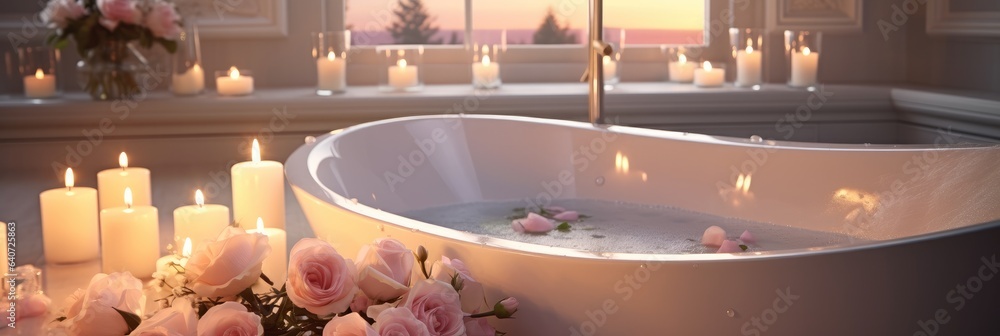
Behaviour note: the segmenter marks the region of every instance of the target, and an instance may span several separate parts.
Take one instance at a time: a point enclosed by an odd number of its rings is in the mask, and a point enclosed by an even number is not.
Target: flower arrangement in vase
[[[39,16],[56,32],[47,41],[57,48],[65,48],[73,40],[81,60],[78,64],[79,80],[84,89],[96,100],[128,99],[141,90],[137,76],[147,67],[143,59],[135,50],[133,42],[137,42],[139,46],[149,49],[158,44],[172,54],[177,48],[176,40],[181,32],[181,18],[173,4],[164,0],[50,0]]]

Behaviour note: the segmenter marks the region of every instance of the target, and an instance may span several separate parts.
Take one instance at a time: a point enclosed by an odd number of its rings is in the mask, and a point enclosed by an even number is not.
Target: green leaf
[[[61,38],[56,40],[54,41],[56,42],[52,43],[53,48],[58,49],[62,49],[68,46],[69,41],[65,38]]]
[[[175,41],[158,38],[157,40],[164,48],[168,52],[172,54],[176,52],[177,48],[177,42]]]
[[[270,279],[262,272],[260,276],[262,280],[266,283],[271,286],[274,286],[274,282]]]
[[[133,313],[124,311],[116,308],[112,308],[120,314],[126,323],[128,327],[126,334],[129,334],[137,328],[141,322],[141,318],[137,315]]]
[[[254,309],[250,312],[257,314],[261,313],[261,304],[257,297],[253,292],[252,287],[248,287],[242,291],[239,295],[246,303],[250,305],[251,309]]]
[[[748,248],[748,246],[743,244],[740,244],[739,247],[740,247],[742,251],[746,251]]]
[[[557,226],[556,229],[561,232],[570,232],[571,228],[571,225],[567,222],[563,222]]]

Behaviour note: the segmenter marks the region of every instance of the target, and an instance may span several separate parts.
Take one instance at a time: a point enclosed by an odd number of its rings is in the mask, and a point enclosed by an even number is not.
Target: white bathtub
[[[995,270],[989,265],[1000,249],[1000,148],[947,144],[952,139],[944,132],[937,146],[864,146],[774,142],[659,131],[616,126],[598,128],[585,123],[502,116],[427,116],[386,120],[335,131],[299,148],[286,162],[286,175],[315,233],[349,255],[377,237],[392,236],[412,247],[425,245],[435,259],[442,254],[463,259],[488,289],[491,302],[504,294],[518,297],[523,304],[516,319],[501,322],[498,328],[514,335],[860,335],[981,334],[1000,327],[993,321],[1000,306],[1000,280],[992,281]],[[847,245],[741,254],[646,254],[600,253],[536,245],[486,237],[413,220],[393,214],[416,209],[469,202],[525,199],[525,204],[553,199],[590,198],[672,206],[714,215],[851,235],[862,239]],[[956,292],[957,286],[978,285],[976,293]],[[629,169],[621,167],[621,157],[628,157]]]

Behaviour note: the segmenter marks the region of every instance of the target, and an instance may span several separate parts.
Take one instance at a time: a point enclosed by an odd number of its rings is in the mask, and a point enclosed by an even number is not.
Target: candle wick
[[[129,203],[126,204],[127,208],[127,209],[131,209],[131,206],[133,206]]]

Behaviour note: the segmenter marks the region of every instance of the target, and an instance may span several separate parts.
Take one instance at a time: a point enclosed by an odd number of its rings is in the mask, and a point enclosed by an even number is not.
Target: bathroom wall
[[[929,34],[925,31],[927,16],[926,8],[922,7],[920,11],[910,16],[901,32],[905,29],[906,51],[909,56],[907,67],[907,80],[913,84],[940,86],[947,88],[980,91],[1000,94],[1000,35],[984,36]],[[964,0],[957,2],[971,10],[979,10],[1000,11],[1000,2],[993,0]],[[901,3],[902,0],[891,1]]]

